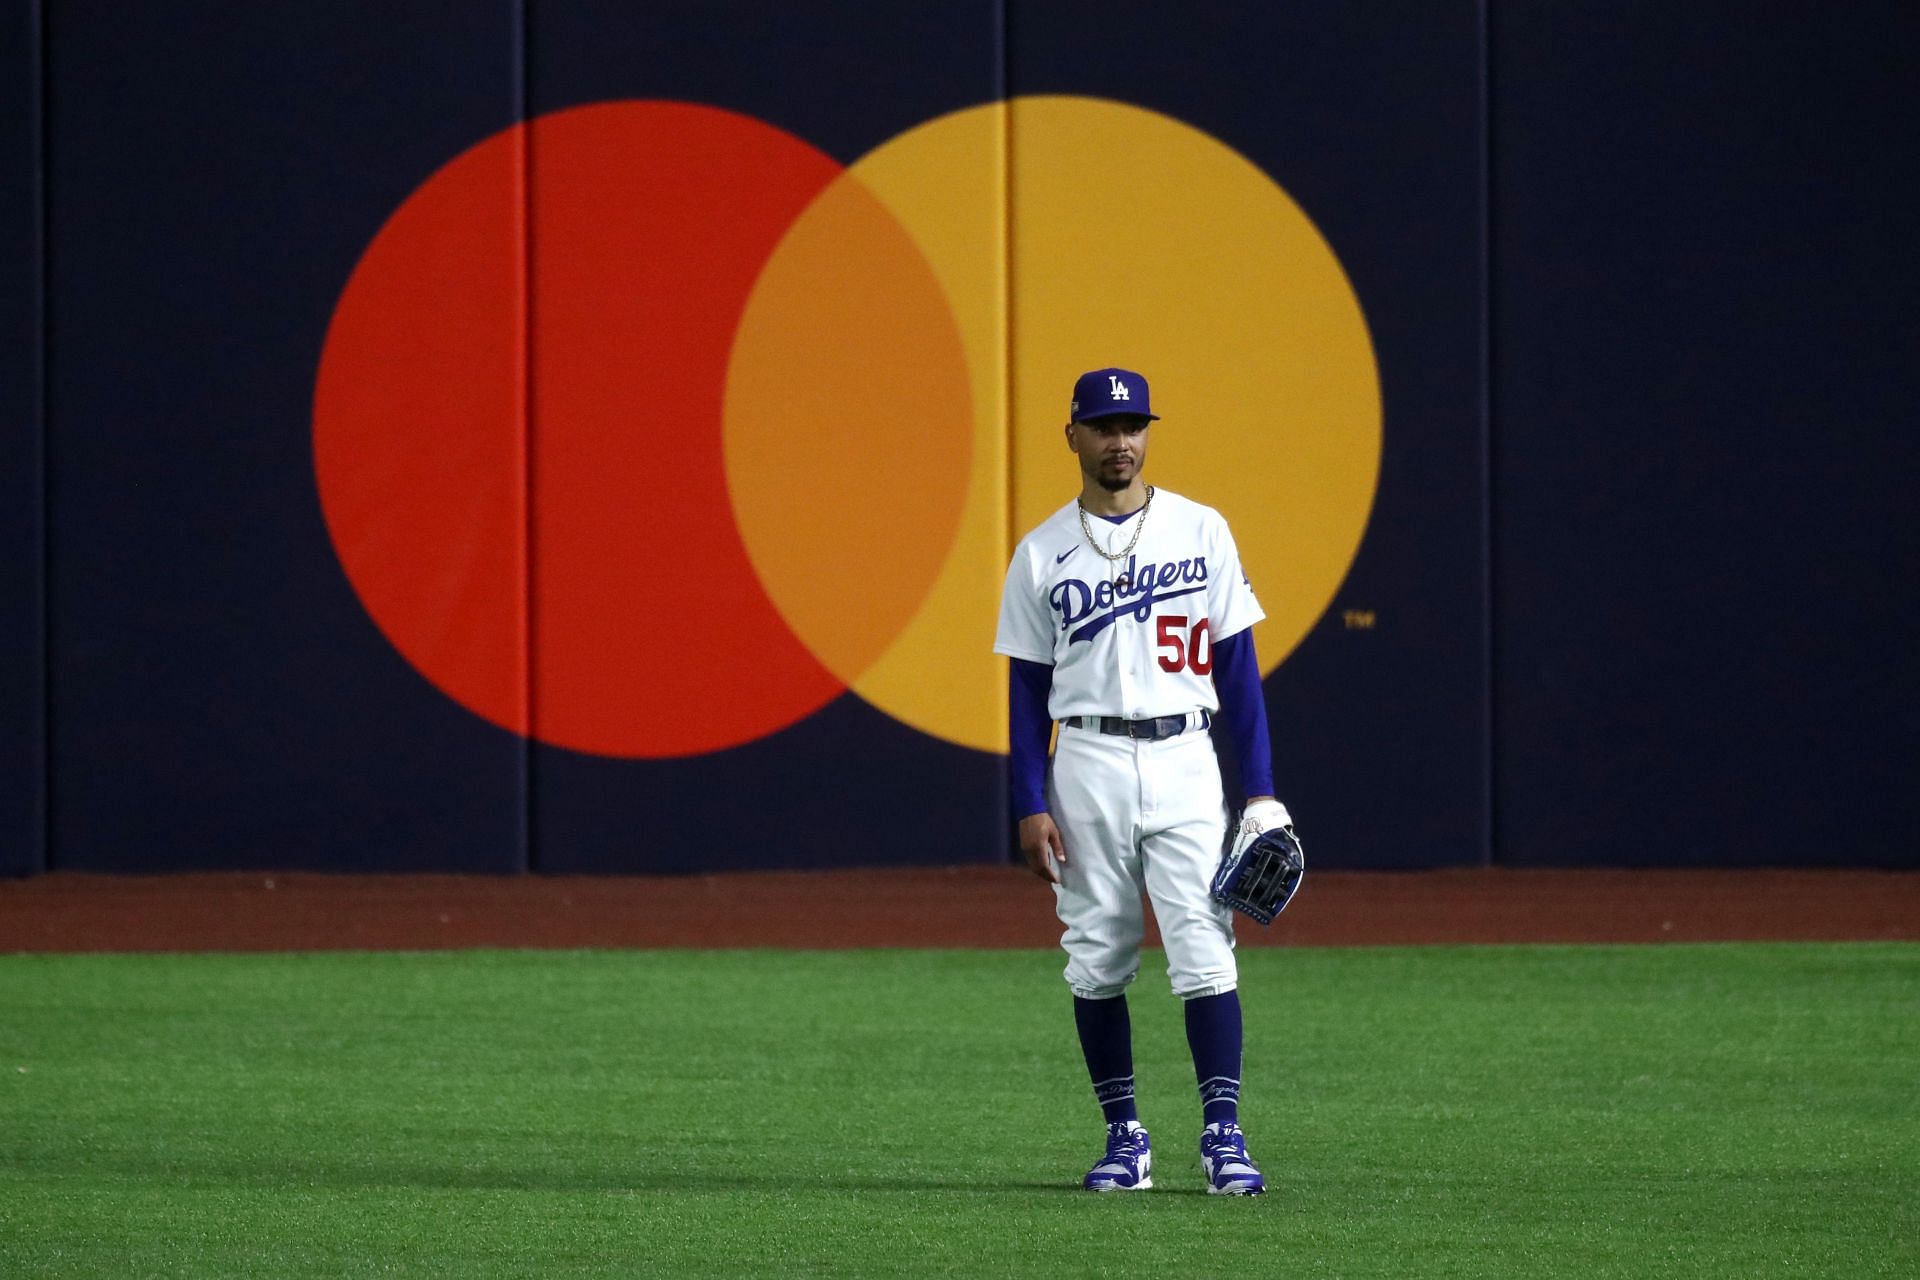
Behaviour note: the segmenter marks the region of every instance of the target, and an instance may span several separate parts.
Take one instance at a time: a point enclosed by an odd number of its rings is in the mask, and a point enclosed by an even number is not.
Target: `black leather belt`
[[[1156,741],[1179,735],[1192,728],[1207,729],[1210,724],[1210,713],[1203,710],[1197,713],[1198,725],[1193,724],[1195,716],[1190,714],[1134,720],[1117,717],[1099,717],[1091,716],[1069,717],[1062,723],[1090,731],[1148,741]]]

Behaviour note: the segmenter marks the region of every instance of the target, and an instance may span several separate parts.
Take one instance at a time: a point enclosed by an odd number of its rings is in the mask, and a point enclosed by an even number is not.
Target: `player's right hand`
[[[1058,828],[1048,813],[1041,812],[1021,819],[1018,825],[1018,839],[1021,851],[1030,869],[1038,876],[1056,885],[1061,883],[1060,868],[1066,864],[1067,857]]]

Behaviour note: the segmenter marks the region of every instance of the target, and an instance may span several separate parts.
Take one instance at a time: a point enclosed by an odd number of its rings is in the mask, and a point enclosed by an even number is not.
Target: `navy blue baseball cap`
[[[1119,368],[1105,368],[1084,373],[1076,382],[1070,407],[1070,421],[1078,422],[1110,416],[1131,415],[1157,420],[1159,416],[1151,412],[1147,379],[1135,372]]]

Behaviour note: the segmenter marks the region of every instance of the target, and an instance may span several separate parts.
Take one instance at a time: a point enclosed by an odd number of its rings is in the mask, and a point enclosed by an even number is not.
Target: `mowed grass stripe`
[[[1263,950],[1242,953],[1248,1036],[1244,1122],[1275,1193],[1254,1202],[1205,1197],[1197,1168],[1198,1107],[1179,1014],[1155,954],[1132,995],[1142,1116],[1156,1135],[1156,1191],[1093,1198],[1074,1189],[1101,1136],[1053,952],[468,952],[221,956],[0,956],[0,1275],[1113,1275],[1230,1273],[1344,1276],[1913,1275],[1920,1180],[1920,948],[1909,944]]]

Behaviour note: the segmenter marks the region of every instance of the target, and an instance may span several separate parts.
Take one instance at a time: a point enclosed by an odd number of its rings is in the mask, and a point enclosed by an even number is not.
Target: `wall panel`
[[[338,7],[234,11],[74,3],[55,6],[50,21],[52,626],[54,720],[52,865],[57,869],[141,871],[234,867],[512,870],[524,865],[521,743],[446,700],[399,659],[356,600],[331,546],[315,488],[312,423],[315,374],[333,307],[359,254],[409,191],[467,144],[509,123],[518,111],[519,14],[512,6],[404,7],[369,14]]]
[[[536,4],[529,83],[535,113],[554,122],[533,138],[534,598],[534,864],[538,870],[606,872],[997,861],[1007,857],[1000,663],[988,652],[1004,557],[1003,319],[997,265],[1004,212],[1000,135],[990,126],[924,142],[923,125],[1000,96],[999,6],[972,0],[913,6]],[[599,242],[584,207],[645,246]],[[998,736],[970,731],[986,707]],[[601,263],[595,298],[584,258]]]
[[[1243,544],[1264,540],[1273,550],[1250,570],[1270,617],[1305,609],[1306,630],[1256,630],[1266,677],[1278,786],[1320,867],[1476,864],[1487,860],[1481,328],[1481,42],[1475,5],[1323,3],[1186,7],[1128,3],[1102,6],[1098,26],[1060,6],[1016,5],[1010,13],[1011,91],[1016,95],[1072,95],[1144,106],[1233,151],[1296,203],[1325,246],[1278,237],[1264,245],[1230,225],[1251,184],[1223,173],[1205,145],[1166,152],[1147,123],[1066,139],[1057,174],[1031,174],[1070,211],[1074,201],[1163,225],[1156,242],[1087,266],[1079,306],[1027,304],[1056,288],[1049,252],[1023,253],[1016,223],[1013,396],[1024,429],[1013,454],[1016,475],[1047,475],[1022,513],[1028,524],[1071,496],[1076,479],[1056,436],[1076,365],[1137,362],[1153,377],[1158,413],[1147,477],[1222,509]],[[1355,428],[1344,418],[1364,390],[1333,374],[1351,349],[1328,330],[1357,302],[1378,383],[1377,469],[1357,548],[1335,488],[1351,486]],[[1164,211],[1171,195],[1201,183],[1220,184],[1219,217],[1194,214],[1183,228]],[[1305,278],[1326,253],[1346,276],[1346,295]],[[1220,303],[1251,278],[1274,302]],[[1018,123],[1014,139],[1016,203],[1028,178]],[[1078,329],[1105,336],[1111,358],[1079,345]]]
[[[44,731],[44,615],[42,347],[41,304],[42,245],[40,231],[40,15],[38,5],[17,0],[0,9],[0,246],[0,391],[0,876],[34,873],[44,867],[45,736]]]
[[[1919,463],[1912,414],[1920,395],[1913,227],[1920,181],[1911,159],[1920,143],[1909,70],[1920,51],[1920,22],[1910,5],[1771,5],[1759,22],[1748,5],[1497,5],[1494,12],[1496,556],[1499,851],[1513,865],[1920,864],[1910,833],[1920,819],[1916,577],[1920,559],[1910,488]]]

